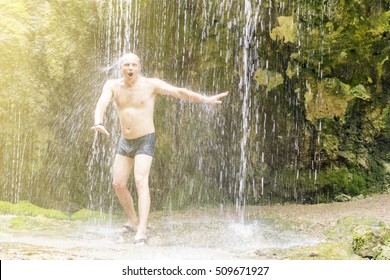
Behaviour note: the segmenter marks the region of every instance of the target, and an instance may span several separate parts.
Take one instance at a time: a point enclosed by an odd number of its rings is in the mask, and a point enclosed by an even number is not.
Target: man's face
[[[128,55],[124,57],[121,62],[121,68],[123,76],[126,78],[134,79],[135,78],[138,76],[140,69],[140,61],[137,55]]]

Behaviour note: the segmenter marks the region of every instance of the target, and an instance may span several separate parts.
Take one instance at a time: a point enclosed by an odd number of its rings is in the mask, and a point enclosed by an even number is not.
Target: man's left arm
[[[163,81],[158,79],[154,79],[155,84],[157,93],[164,95],[172,96],[176,98],[187,100],[191,102],[198,103],[219,104],[223,102],[220,99],[228,95],[228,92],[225,92],[218,94],[210,96],[203,95],[190,90],[185,88],[181,88],[173,86]]]

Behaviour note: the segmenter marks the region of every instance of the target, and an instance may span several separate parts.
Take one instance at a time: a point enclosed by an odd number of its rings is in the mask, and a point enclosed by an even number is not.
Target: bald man
[[[141,65],[140,58],[131,52],[120,58],[120,67],[123,77],[119,79],[110,79],[105,84],[101,95],[97,103],[94,116],[95,124],[91,129],[109,136],[109,133],[103,124],[104,115],[107,107],[113,97],[117,108],[120,122],[121,132],[113,167],[113,187],[128,219],[122,230],[136,232],[134,243],[138,245],[145,244],[147,239],[147,224],[150,207],[149,175],[154,153],[154,148],[156,140],[155,129],[153,118],[156,95],[167,95],[197,103],[220,104],[222,98],[226,96],[228,92],[221,93],[213,96],[205,96],[187,89],[173,86],[159,79],[143,77],[140,73]],[[133,199],[127,185],[128,179],[132,170],[134,170],[134,176],[138,199],[138,208],[139,220],[134,207]]]

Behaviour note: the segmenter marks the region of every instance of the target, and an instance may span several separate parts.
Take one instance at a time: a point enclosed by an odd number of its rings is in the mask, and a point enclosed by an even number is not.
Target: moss
[[[381,252],[377,255],[376,260],[390,260],[390,246],[383,246]]]
[[[0,201],[0,214],[7,214],[12,213],[12,210],[14,206],[15,205],[9,202],[4,201]]]
[[[79,220],[110,220],[111,218],[112,217],[108,214],[96,211],[94,211],[87,209],[82,209],[76,212],[71,215],[71,219],[72,221]]]
[[[51,218],[60,219],[67,219],[69,218],[67,214],[57,210],[53,209],[47,209],[39,207],[31,203],[26,201],[22,201],[15,204],[14,204],[7,202],[2,201],[1,203],[0,201],[0,213],[5,214],[10,214],[34,216],[38,216],[38,215]]]
[[[388,103],[386,107],[383,111],[382,113],[383,127],[383,134],[386,138],[390,138],[390,103]]]
[[[14,228],[12,229],[23,230],[36,231],[53,230],[53,228],[57,228],[59,224],[58,219],[51,218],[40,216],[16,216],[18,217],[14,217],[9,220],[9,227]],[[67,221],[61,221],[61,225],[64,226]]]
[[[355,253],[363,257],[372,258],[376,259],[382,252],[382,248],[385,243],[390,232],[385,226],[381,225],[367,226],[369,225],[359,225],[354,228],[352,239],[352,248]]]
[[[367,186],[367,180],[364,172],[363,172],[358,168],[351,168],[343,167],[341,168],[334,168],[326,170],[320,173],[317,182],[317,191],[320,193],[326,193],[332,198],[333,198],[340,194],[346,194],[352,196],[356,196],[362,194],[366,195],[368,193]]]
[[[287,78],[288,76],[291,80],[295,74],[296,75],[297,72],[295,67],[293,67],[291,61],[289,61],[288,64],[287,68],[285,74],[286,72]]]
[[[386,228],[386,224],[384,222],[372,217],[361,217],[347,216],[337,221],[336,225],[328,229],[325,233],[329,240],[342,240],[346,241],[351,242],[353,234],[357,226],[365,226],[381,228]]]
[[[367,90],[363,85],[360,84],[356,86],[352,88],[351,88],[350,92],[354,97],[359,98],[363,100],[369,100],[371,97]]]
[[[277,18],[277,19],[279,26],[273,28],[270,34],[271,39],[275,41],[279,39],[280,40],[285,43],[292,42],[290,43],[295,43],[297,40],[297,27],[292,16],[281,16]]]
[[[340,139],[335,135],[331,134],[323,134],[321,138],[322,143],[322,147],[325,151],[328,157],[332,160],[336,160],[339,156],[340,143]]]
[[[267,70],[262,69],[258,69],[255,73],[254,78],[260,85],[262,85],[266,86],[268,90],[270,90],[280,85],[284,82],[283,76],[279,73]]]
[[[287,256],[288,259],[305,260],[345,260],[362,259],[358,256],[352,252],[350,247],[344,243],[340,242],[324,242],[314,246],[304,247],[297,249],[292,250],[292,252],[288,253]]]
[[[22,214],[26,215],[35,216],[41,215],[46,217],[60,219],[67,219],[69,218],[67,214],[57,210],[51,209],[45,209],[37,206],[29,202],[25,201],[22,201],[14,205],[14,210],[15,214]]]
[[[27,224],[27,217],[23,216],[18,216],[13,218],[9,221],[10,225],[11,228],[18,229],[31,229],[31,227],[30,226],[26,226]]]
[[[345,119],[346,110],[350,100],[357,98],[364,100],[369,100],[371,96],[365,87],[360,84],[354,87],[351,86],[342,82],[336,78],[327,78],[317,84],[313,83],[308,86],[308,90],[305,95],[305,103],[308,120],[315,124],[315,120],[326,118],[332,119],[336,117],[341,120]]]

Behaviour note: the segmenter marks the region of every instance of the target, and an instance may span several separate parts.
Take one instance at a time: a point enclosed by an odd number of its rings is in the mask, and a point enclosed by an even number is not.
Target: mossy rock
[[[308,90],[305,94],[305,105],[308,120],[315,124],[315,120],[324,119],[332,119],[336,117],[343,121],[344,121],[347,108],[351,100],[356,99],[361,99],[366,101],[371,99],[371,93],[364,86],[360,84],[354,87],[351,86],[342,82],[337,78],[326,78],[318,84],[314,82],[308,85]]]
[[[260,85],[266,86],[268,90],[275,88],[280,85],[283,84],[284,80],[283,76],[280,73],[272,71],[265,69],[257,69],[255,73],[254,78],[258,83]]]
[[[322,191],[333,190],[329,195],[335,198],[337,202],[341,197],[336,198],[337,195],[342,194],[348,195],[352,197],[358,195],[362,194],[366,189],[367,184],[366,179],[363,175],[359,170],[350,169],[344,168],[336,168],[332,169],[324,170],[318,180],[317,185],[318,189]]]
[[[384,245],[386,246],[382,246],[381,251],[376,257],[376,260],[390,260],[390,245],[388,246]]]
[[[337,195],[334,199],[335,201],[340,202],[346,202],[351,200],[352,198],[351,196],[344,194],[341,194]]]
[[[27,215],[30,216],[38,216],[38,215],[50,218],[61,219],[67,219],[69,218],[67,214],[63,212],[53,209],[48,209],[42,208],[31,203],[26,201],[22,201],[15,204],[9,203],[11,202],[6,202],[2,201],[1,203],[0,201],[0,213],[3,214]]]
[[[390,241],[390,229],[387,228],[384,222],[372,217],[346,217],[337,221],[337,224],[325,232],[329,240],[340,241],[347,245],[353,253],[363,258],[378,258],[383,251],[382,259],[386,257],[387,248],[385,248]]]
[[[384,245],[390,236],[390,230],[382,225],[375,226],[359,225],[354,229],[352,243],[352,249],[356,254],[365,258],[372,258],[376,259],[383,251]]]
[[[297,25],[294,21],[294,18],[291,16],[280,16],[277,18],[279,26],[273,28],[270,34],[271,39],[275,41],[278,39],[285,43],[295,43],[297,40]]]
[[[8,223],[9,223],[9,227],[15,229],[20,230],[37,231],[41,230],[41,231],[54,229],[53,228],[53,227],[57,228],[59,225],[58,219],[55,219],[42,216],[18,216],[11,218]],[[64,221],[62,219],[61,223],[63,227]]]
[[[13,218],[8,222],[10,223],[10,227],[15,229],[19,229],[30,230],[31,228],[31,226],[27,226],[27,222],[28,218],[24,216],[18,216]]]
[[[289,259],[304,260],[357,260],[362,258],[353,253],[349,245],[344,243],[338,242],[324,242],[314,246],[304,247],[296,249],[292,249],[290,253],[287,253],[286,257]]]
[[[341,219],[337,221],[336,225],[332,227],[325,232],[326,236],[331,240],[343,240],[351,243],[353,234],[356,228],[361,225],[366,226],[375,227],[386,228],[386,224],[384,222],[372,217],[359,217],[349,216]]]
[[[5,201],[0,201],[0,214],[8,214],[12,213],[12,212],[14,205],[15,204]]]

